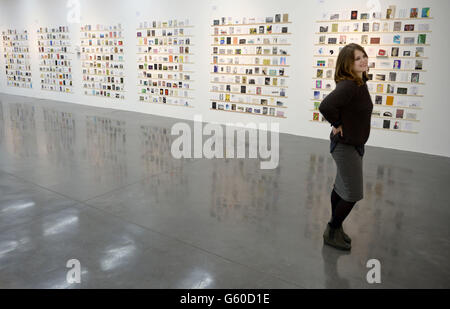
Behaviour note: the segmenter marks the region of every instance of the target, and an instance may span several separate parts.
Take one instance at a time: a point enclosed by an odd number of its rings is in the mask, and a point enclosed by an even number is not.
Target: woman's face
[[[368,59],[366,55],[361,51],[359,50],[355,50],[354,53],[354,60],[353,71],[358,75],[359,75],[368,70]]]

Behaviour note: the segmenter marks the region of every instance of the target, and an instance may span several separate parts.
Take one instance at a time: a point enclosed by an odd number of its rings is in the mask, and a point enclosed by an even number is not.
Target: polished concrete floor
[[[450,158],[371,147],[367,147],[364,163],[365,175],[365,199],[358,203],[344,225],[347,232],[353,239],[351,252],[343,252],[323,246],[322,233],[330,215],[329,194],[336,171],[326,141],[280,134],[280,164],[276,170],[261,170],[258,159],[174,159],[169,149],[174,138],[170,134],[171,125],[181,120],[24,97],[0,94],[0,288],[345,288],[450,288],[450,189]],[[75,258],[81,262],[81,283],[68,283],[66,262]],[[381,284],[368,284],[366,277],[370,269],[366,265],[371,258],[381,262]]]

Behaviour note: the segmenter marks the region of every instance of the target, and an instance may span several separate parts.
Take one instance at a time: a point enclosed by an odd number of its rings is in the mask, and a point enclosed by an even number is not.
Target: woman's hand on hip
[[[339,133],[342,138],[343,136],[343,129],[341,124],[338,128],[332,127],[333,136],[334,135],[335,135]]]

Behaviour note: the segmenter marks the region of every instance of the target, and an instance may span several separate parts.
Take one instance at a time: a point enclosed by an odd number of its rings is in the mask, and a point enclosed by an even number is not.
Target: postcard
[[[337,42],[337,38],[328,38],[328,44],[336,44]]]
[[[337,23],[333,23],[332,26],[332,32],[338,32],[338,24]]]
[[[426,8],[422,8],[422,12],[421,16],[422,18],[426,18],[430,17],[430,8],[428,7],[424,7]]]
[[[396,5],[395,7],[395,5],[391,5],[387,8],[386,15],[386,19],[390,19],[395,18]]]
[[[387,93],[394,93],[394,86],[390,84],[387,84],[386,94]]]
[[[381,105],[383,100],[383,97],[379,95],[376,95],[375,98],[375,104]]]
[[[391,57],[398,57],[399,53],[399,48],[397,47],[392,47],[391,53]]]
[[[392,96],[387,96],[386,99],[386,105],[390,105],[392,106],[394,101],[394,97]]]
[[[339,14],[331,14],[330,16],[330,20],[338,20],[339,18]]]
[[[405,37],[404,40],[404,44],[409,45],[413,45],[415,42],[415,38],[413,37]]]
[[[370,44],[380,44],[380,37],[373,37],[371,38],[370,39]]]
[[[397,94],[402,94],[406,95],[408,91],[408,88],[404,87],[398,87],[397,90]]]
[[[362,35],[361,38],[361,44],[368,44],[368,35]]]
[[[368,32],[369,30],[369,23],[363,23],[363,27],[362,31],[364,32]]]
[[[420,34],[418,35],[418,39],[417,43],[420,44],[426,44],[426,34]]]
[[[387,57],[387,54],[385,49],[380,48],[378,51],[377,57]]]
[[[375,80],[380,81],[385,81],[385,74],[376,74]]]
[[[416,47],[416,49],[415,56],[418,57],[423,57],[424,55],[424,47]]]
[[[372,25],[372,31],[374,32],[378,32],[380,29],[380,23],[375,23],[375,21]]]
[[[419,24],[418,27],[418,31],[429,31],[430,29],[429,24]]]

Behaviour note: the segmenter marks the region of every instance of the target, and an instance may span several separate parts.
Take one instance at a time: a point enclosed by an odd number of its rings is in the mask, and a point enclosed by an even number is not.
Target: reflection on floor
[[[275,170],[261,170],[259,159],[173,159],[170,146],[176,137],[170,134],[172,125],[181,120],[51,101],[0,94],[0,288],[22,287],[27,288],[204,288],[450,288],[450,213],[449,204],[450,158],[368,147],[364,161],[365,177],[365,199],[359,202],[344,225],[353,240],[351,252],[341,252],[323,245],[322,234],[330,215],[329,196],[336,170],[325,141],[280,134],[280,164]],[[365,278],[370,269],[365,265],[372,258],[381,262],[381,284],[369,284]],[[81,283],[68,283],[66,262],[75,258],[81,262]]]

